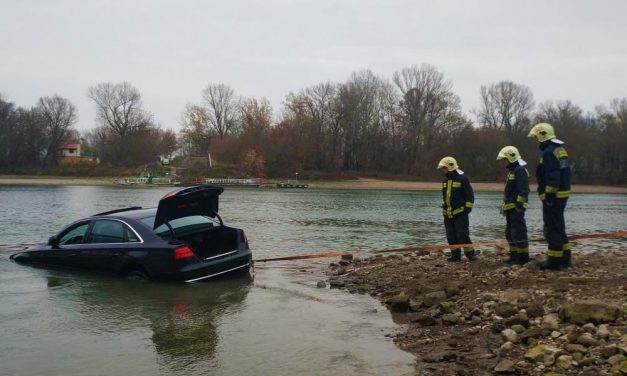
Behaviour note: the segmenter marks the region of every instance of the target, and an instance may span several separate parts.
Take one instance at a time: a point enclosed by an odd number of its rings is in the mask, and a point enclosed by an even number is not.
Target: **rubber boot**
[[[518,253],[516,263],[518,265],[523,265],[530,261],[529,254],[530,253]]]
[[[461,250],[459,249],[453,249],[455,250],[451,250],[451,254],[447,261],[452,262],[457,262],[461,261]]]
[[[567,268],[572,266],[571,255],[571,251],[569,250],[565,250],[563,253],[562,263],[562,267],[565,268]]]
[[[477,258],[474,250],[469,250],[471,251],[465,251],[464,254],[468,260],[469,261],[471,262],[476,260],[476,258]]]
[[[541,270],[561,270],[562,266],[562,261],[563,257],[560,257],[548,256],[546,260],[541,262],[536,263]]]
[[[518,253],[510,250],[508,259],[503,262],[508,265],[512,265],[517,264],[518,258]]]

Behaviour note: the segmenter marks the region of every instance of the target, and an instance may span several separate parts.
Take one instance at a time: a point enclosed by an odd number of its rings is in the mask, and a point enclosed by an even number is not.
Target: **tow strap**
[[[481,247],[492,246],[497,247],[509,244],[506,240],[494,240],[494,241],[470,243],[464,244],[448,244],[426,245],[422,245],[398,248],[374,250],[369,252],[377,254],[399,252],[432,251],[439,251],[447,249],[451,249],[469,247]],[[323,253],[280,257],[259,259],[253,260],[256,262],[264,262],[309,259],[336,257],[346,255],[351,255],[355,252],[334,252],[330,253]],[[627,237],[627,230],[621,230],[619,231],[596,233],[578,234],[572,235],[567,238],[570,240],[592,239],[603,238],[620,238]],[[543,242],[545,238],[533,238],[527,242]]]

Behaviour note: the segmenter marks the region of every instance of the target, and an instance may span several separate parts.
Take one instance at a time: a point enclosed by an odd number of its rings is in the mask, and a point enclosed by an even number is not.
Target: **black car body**
[[[207,279],[228,273],[248,271],[252,263],[252,256],[244,230],[225,226],[218,213],[219,196],[224,188],[208,185],[180,189],[169,193],[160,200],[157,208],[144,209],[140,207],[125,208],[97,214],[74,222],[49,239],[48,244],[39,244],[14,252],[9,258],[15,262],[49,266],[58,266],[112,272],[131,278],[193,282]]]

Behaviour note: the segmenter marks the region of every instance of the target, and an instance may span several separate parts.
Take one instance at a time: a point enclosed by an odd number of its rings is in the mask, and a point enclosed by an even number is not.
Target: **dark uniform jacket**
[[[538,186],[537,190],[541,200],[557,198],[568,198],[570,194],[571,176],[570,164],[567,152],[563,146],[552,142],[550,140],[539,144],[542,151],[542,156],[536,170],[536,175]]]
[[[504,191],[504,200],[502,210],[504,212],[511,210],[517,207],[520,208],[528,208],[528,195],[530,190],[529,187],[528,178],[529,174],[526,168],[520,165],[518,161],[517,162],[511,163],[507,166],[508,173],[507,174],[507,179]]]
[[[464,213],[465,210],[469,211],[472,209],[474,202],[474,193],[468,178],[454,170],[447,173],[443,182],[443,186],[442,190],[444,203],[443,206],[443,215],[448,218],[452,218],[457,215]]]

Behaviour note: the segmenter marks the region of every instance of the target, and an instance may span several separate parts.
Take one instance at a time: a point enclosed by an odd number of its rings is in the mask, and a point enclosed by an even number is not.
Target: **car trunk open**
[[[204,185],[180,189],[167,194],[160,200],[155,219],[153,229],[163,225],[170,227],[171,231],[167,235],[170,239],[185,241],[199,258],[207,259],[228,253],[234,252],[239,248],[240,237],[239,230],[224,226],[218,214],[219,195],[223,192],[223,188],[210,185]],[[220,219],[220,226],[203,226],[199,229],[178,231],[170,226],[170,222],[181,218],[199,216]]]
[[[237,251],[239,244],[239,234],[237,229],[224,226],[220,226],[198,232],[186,233],[182,235],[176,235],[175,239],[185,241],[198,257],[202,259],[206,259],[232,252]]]
[[[218,216],[219,200],[219,195],[223,192],[223,188],[210,185],[203,185],[186,188],[183,188],[166,194],[159,202],[155,220],[153,225],[153,229],[157,228],[161,225],[173,220],[184,217],[195,215],[200,215],[214,218]]]

